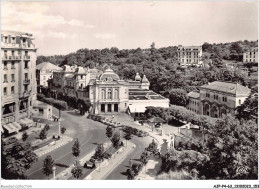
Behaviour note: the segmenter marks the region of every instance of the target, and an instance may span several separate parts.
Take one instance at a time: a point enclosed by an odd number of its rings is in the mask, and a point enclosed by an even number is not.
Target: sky
[[[124,49],[149,48],[154,41],[156,48],[180,45],[201,45],[205,42],[214,43],[222,43],[243,40],[258,40],[258,2],[232,1],[213,1],[209,2],[201,1],[137,1],[133,2],[127,1],[121,2],[73,1],[57,1],[13,2],[1,1],[1,30],[11,30],[32,33],[35,38],[34,42],[38,48],[37,55],[62,55],[74,52],[81,48],[98,49],[116,47],[120,49]]]

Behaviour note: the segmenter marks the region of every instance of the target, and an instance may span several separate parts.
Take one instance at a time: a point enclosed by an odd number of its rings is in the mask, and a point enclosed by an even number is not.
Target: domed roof
[[[147,80],[146,75],[143,75],[142,83],[149,83],[148,78]]]
[[[137,72],[135,77],[135,81],[141,81],[141,78],[138,72]]]
[[[115,81],[120,80],[119,76],[115,73],[114,72],[109,66],[108,70],[107,68],[104,73],[100,75],[99,80],[104,81],[102,80],[109,81]]]

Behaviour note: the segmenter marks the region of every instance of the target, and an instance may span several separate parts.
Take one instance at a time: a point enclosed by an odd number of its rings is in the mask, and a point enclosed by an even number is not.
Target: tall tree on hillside
[[[44,175],[48,176],[48,181],[49,179],[49,175],[53,173],[53,170],[52,169],[54,165],[54,161],[50,155],[46,156],[46,157],[43,162],[43,168],[42,170]]]
[[[236,108],[236,116],[240,121],[241,119],[248,120],[254,120],[258,119],[258,93],[253,93],[255,94],[251,94],[244,102],[244,103]]]

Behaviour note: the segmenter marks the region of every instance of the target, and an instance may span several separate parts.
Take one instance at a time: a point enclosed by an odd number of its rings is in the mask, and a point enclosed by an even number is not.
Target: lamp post
[[[53,173],[53,180],[57,179],[55,177],[55,175],[56,167],[54,166],[52,167]]]
[[[60,131],[61,133],[60,129],[61,131],[60,124],[60,117],[58,120],[58,135],[60,139]]]

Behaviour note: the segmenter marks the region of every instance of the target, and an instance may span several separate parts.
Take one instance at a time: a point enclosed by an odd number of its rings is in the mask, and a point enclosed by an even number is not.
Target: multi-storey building
[[[48,87],[48,83],[47,81],[53,77],[53,72],[57,72],[62,70],[62,68],[55,65],[49,62],[44,62],[42,63],[37,65],[36,68],[36,75],[37,85],[40,86]]]
[[[254,48],[253,48],[248,51],[243,53],[243,62],[251,62],[258,63],[258,48],[256,47]]]
[[[2,68],[1,72],[2,80],[1,78],[2,84],[1,100],[2,106],[2,124],[4,128],[9,132],[16,131],[19,127],[19,123],[23,118],[27,118],[31,116],[32,108],[32,103],[36,98],[36,86],[37,88],[36,79],[36,49],[33,43],[33,35],[28,33],[8,31],[2,31],[1,38],[1,54]]]
[[[150,83],[144,74],[143,78],[137,73],[134,80],[124,80],[120,79],[118,75],[110,68],[106,69],[104,73],[96,69],[92,69],[79,67],[75,67],[65,66],[61,72],[54,72],[53,79],[49,81],[49,86],[53,92],[60,92],[68,96],[84,99],[84,98],[89,99],[92,104],[92,109],[89,111],[94,114],[107,113],[126,112],[134,116],[139,117],[145,111],[145,107],[150,106],[169,107],[169,100],[149,90]]]
[[[188,94],[189,98],[189,101],[186,108],[199,114],[207,115],[216,118],[220,117],[224,114],[230,113],[231,115],[235,115],[235,108],[243,104],[245,100],[250,94],[251,90],[247,87],[245,87],[237,83],[232,83],[216,81],[211,83],[204,85],[200,87],[200,93],[193,92]]]
[[[180,46],[182,45],[178,46],[178,59],[179,65],[180,65],[184,67],[192,65],[199,66],[202,64],[201,58],[202,56],[202,47],[200,46]]]

